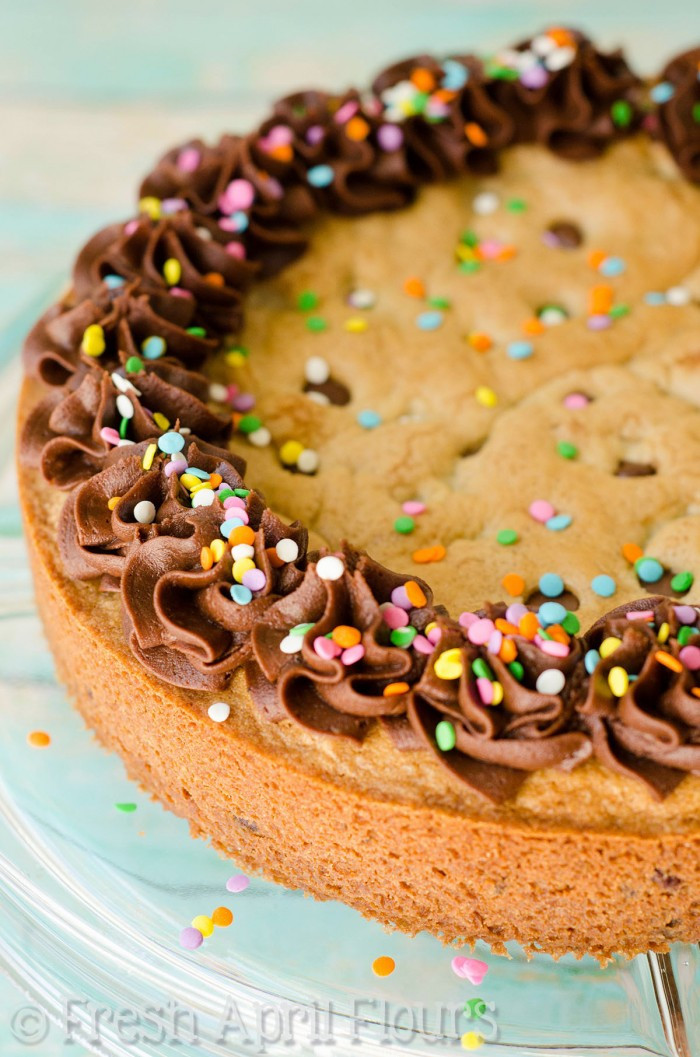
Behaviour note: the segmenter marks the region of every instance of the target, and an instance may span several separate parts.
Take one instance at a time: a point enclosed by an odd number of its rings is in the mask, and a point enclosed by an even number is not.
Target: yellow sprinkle
[[[461,1044],[464,1049],[472,1051],[478,1049],[483,1045],[485,1040],[483,1036],[477,1032],[472,1031],[468,1031],[461,1036]]]
[[[210,917],[203,915],[198,915],[191,922],[192,927],[198,930],[205,938],[211,936],[214,930],[214,925]]]
[[[434,671],[436,676],[441,679],[448,680],[458,679],[462,675],[463,669],[461,650],[458,648],[453,648],[445,651],[439,655],[434,664]]]
[[[240,351],[233,349],[226,352],[224,358],[227,364],[234,367],[241,367],[245,365],[247,361],[247,357]]]
[[[476,255],[472,247],[461,243],[456,246],[455,252],[457,260],[462,261],[472,260],[476,259]]]
[[[121,500],[123,498],[120,496],[114,496],[108,500],[108,510],[113,511]]]
[[[279,451],[279,456],[281,461],[284,465],[291,466],[296,465],[299,457],[305,448],[299,441],[289,440],[282,445]]]
[[[234,562],[232,571],[234,579],[239,583],[242,583],[245,573],[256,568],[255,563],[251,558],[241,558]]]
[[[212,568],[213,562],[213,556],[210,548],[206,546],[201,548],[200,555],[200,563],[204,571],[206,571]]]
[[[599,651],[601,658],[605,658],[611,655],[621,644],[622,640],[614,636],[609,636],[603,640],[600,646]]]
[[[170,425],[170,421],[160,412],[155,412],[153,416],[155,422],[161,430],[165,430],[169,429]]]
[[[210,549],[215,561],[219,562],[226,552],[226,543],[223,539],[215,538],[210,545]]]
[[[613,695],[619,698],[624,696],[629,686],[629,679],[627,671],[622,666],[616,666],[610,669],[608,676],[608,683]]]
[[[179,282],[182,274],[182,268],[180,262],[175,258],[168,258],[163,265],[163,274],[168,285],[173,286]]]
[[[491,704],[496,705],[502,703],[504,696],[504,690],[502,684],[495,680],[492,684],[492,690],[493,696]]]
[[[194,495],[201,490],[212,489],[212,483],[209,481],[198,481],[197,485],[190,487],[190,491],[191,495]]]
[[[667,622],[663,622],[660,626],[658,632],[657,637],[658,643],[664,643],[668,640],[670,633],[670,626]]]
[[[161,213],[161,203],[158,198],[151,196],[147,196],[140,199],[139,204],[139,212],[147,214],[152,220],[159,220]]]
[[[365,332],[368,328],[368,323],[365,319],[357,317],[351,317],[345,321],[344,326],[345,330],[351,333],[360,333]]]
[[[147,470],[151,469],[157,450],[157,444],[153,443],[148,445],[143,457],[142,464],[142,468]]]
[[[478,386],[475,392],[475,397],[478,403],[487,408],[492,408],[496,406],[498,402],[498,398],[493,389],[487,386]]]
[[[187,473],[183,473],[180,477],[180,481],[186,488],[191,489],[197,486],[201,483],[200,478],[199,478],[192,474]]]
[[[106,347],[103,328],[98,324],[92,324],[85,329],[82,340],[81,348],[84,353],[92,357],[98,357],[104,353]]]

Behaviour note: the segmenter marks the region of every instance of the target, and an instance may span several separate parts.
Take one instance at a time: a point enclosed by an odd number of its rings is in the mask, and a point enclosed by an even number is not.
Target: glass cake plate
[[[404,1051],[424,1055],[471,1048],[485,1054],[542,1057],[553,1054],[695,1057],[700,1054],[700,948],[680,945],[669,955],[616,960],[603,971],[593,959],[527,958],[515,947],[509,961],[480,946],[473,954],[489,967],[478,987],[457,976],[450,965],[455,952],[428,935],[391,934],[339,903],[322,903],[255,878],[239,893],[227,891],[227,880],[241,871],[200,840],[191,840],[186,823],[161,808],[127,780],[120,760],[100,748],[58,686],[35,610],[12,484],[11,435],[19,364],[11,360],[0,388],[0,433],[4,455],[0,509],[0,641],[2,728],[0,743],[0,966],[22,990],[10,1027],[19,1051],[69,1041],[97,1053],[128,1057],[276,1053],[335,1055]],[[235,921],[218,929],[196,950],[182,949],[179,932],[197,915],[208,915],[218,906],[230,907]],[[391,975],[377,977],[372,964],[385,955],[396,962]],[[48,733],[51,743],[41,748],[30,743],[31,732]]]

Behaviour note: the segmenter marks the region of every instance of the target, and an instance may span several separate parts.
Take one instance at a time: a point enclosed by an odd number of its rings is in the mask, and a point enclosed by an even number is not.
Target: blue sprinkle
[[[235,233],[241,233],[246,231],[249,225],[249,217],[245,212],[238,210],[231,214],[230,218],[233,222],[235,226]]]
[[[179,432],[171,431],[160,436],[157,442],[159,449],[167,454],[173,454],[182,450],[185,445],[185,439]]]
[[[573,519],[571,515],[565,514],[558,514],[548,519],[545,524],[547,529],[554,531],[563,531],[571,525]]]
[[[239,518],[234,517],[226,520],[221,524],[220,529],[221,535],[227,540],[235,528],[240,527],[245,523]]]
[[[163,356],[166,351],[166,342],[162,337],[153,335],[145,339],[141,345],[141,350],[145,358],[149,360],[154,360]]]
[[[513,341],[507,347],[507,353],[510,358],[517,360],[522,360],[530,358],[534,351],[532,343],[528,341]]]
[[[442,312],[435,310],[421,313],[416,320],[416,324],[421,330],[430,331],[437,329],[443,324],[444,317]]]
[[[655,583],[663,577],[664,571],[663,567],[657,559],[648,557],[643,557],[637,560],[634,567],[638,577],[643,583]]]
[[[561,624],[567,615],[567,611],[565,607],[557,602],[546,602],[539,607],[538,616],[541,625],[545,627],[556,624]]]
[[[542,593],[550,598],[557,598],[563,593],[565,584],[562,579],[558,574],[552,573],[544,573],[539,580],[539,588]]]
[[[607,598],[615,594],[617,588],[615,580],[611,576],[604,574],[600,574],[593,578],[590,585],[594,593],[599,596]]]
[[[675,92],[674,86],[668,82],[660,82],[651,89],[650,94],[653,101],[660,104],[667,102],[674,96]]]
[[[611,256],[606,258],[600,263],[599,272],[606,277],[613,277],[623,274],[626,270],[626,262],[620,257]]]
[[[585,667],[588,674],[592,675],[600,660],[600,653],[595,649],[589,649],[585,655],[584,662]]]
[[[308,181],[313,187],[322,188],[329,186],[334,181],[334,173],[332,167],[326,164],[320,164],[310,168],[307,174]]]
[[[210,474],[203,470],[196,467],[188,467],[187,473],[198,478],[202,480],[209,480]]]
[[[233,601],[240,605],[246,605],[250,603],[253,597],[252,592],[249,588],[241,584],[233,584],[230,589],[230,593]]]
[[[448,90],[458,90],[466,84],[469,78],[469,72],[467,68],[460,63],[452,59],[445,59],[442,64],[443,72],[442,87]]]
[[[363,428],[369,430],[376,428],[382,423],[382,417],[378,412],[368,409],[366,409],[359,412],[357,416],[357,423]]]
[[[119,275],[113,274],[108,274],[103,277],[103,281],[109,290],[118,289],[125,285],[125,279]]]
[[[644,295],[644,299],[647,304],[654,306],[662,305],[666,303],[666,297],[663,292],[651,291]]]

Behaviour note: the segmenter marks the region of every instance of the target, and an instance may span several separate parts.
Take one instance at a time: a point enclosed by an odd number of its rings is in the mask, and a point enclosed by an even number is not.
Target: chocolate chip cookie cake
[[[165,154],[142,184],[136,216],[98,232],[78,254],[69,292],[40,318],[25,342],[18,476],[37,598],[58,671],[86,722],[150,793],[243,866],[320,898],[341,900],[388,926],[444,939],[607,958],[700,939],[700,410],[700,49],[685,52],[648,80],[576,31],[555,27],[493,55],[418,56],[391,66],[364,92],[303,91],[278,101],[258,129],[208,145],[195,139]]]

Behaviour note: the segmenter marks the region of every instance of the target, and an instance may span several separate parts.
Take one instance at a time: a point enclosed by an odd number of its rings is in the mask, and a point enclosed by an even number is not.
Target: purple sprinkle
[[[317,145],[324,138],[324,130],[322,126],[316,125],[317,126],[312,126],[307,130],[306,137],[307,143],[311,145]]]
[[[189,926],[181,930],[179,938],[180,944],[183,948],[193,950],[199,947],[203,942],[203,935],[198,929]]]
[[[252,591],[259,591],[265,588],[266,582],[266,577],[264,572],[260,569],[255,568],[245,572],[242,578],[243,585]]]
[[[398,125],[384,124],[377,131],[377,141],[381,149],[389,152],[397,150],[402,146],[404,137],[402,129]]]
[[[514,603],[509,605],[506,611],[506,620],[515,625],[519,625],[520,620],[529,612],[528,608],[522,603]]]
[[[180,474],[185,472],[189,465],[185,461],[178,460],[174,461],[170,461],[165,464],[164,471],[167,478],[174,473]]]
[[[696,610],[692,606],[682,605],[674,606],[674,613],[681,624],[687,625],[691,625],[695,624],[698,615]]]
[[[166,199],[163,199],[161,203],[161,211],[165,214],[170,214],[189,209],[188,208],[188,204],[183,198],[170,198]]]
[[[393,605],[405,610],[409,610],[413,608],[412,604],[408,597],[404,585],[399,585],[391,592],[391,601]]]
[[[256,400],[254,394],[250,393],[238,393],[231,401],[231,405],[235,411],[245,412],[250,410],[255,406]]]
[[[249,886],[250,882],[246,876],[242,874],[238,874],[229,878],[226,883],[226,889],[230,892],[235,893],[239,893],[245,890]]]
[[[549,82],[549,73],[541,66],[537,65],[523,71],[520,77],[521,84],[530,89],[538,89],[543,87]]]
[[[603,330],[609,328],[612,321],[610,316],[603,314],[594,314],[589,317],[587,323],[589,329],[594,330]]]

